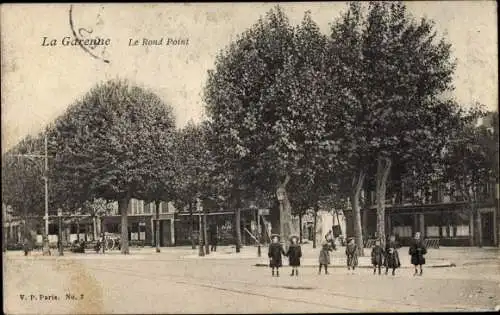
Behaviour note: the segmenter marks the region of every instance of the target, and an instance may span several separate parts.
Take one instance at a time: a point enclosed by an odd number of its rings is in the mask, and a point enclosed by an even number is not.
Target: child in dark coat
[[[330,256],[329,252],[332,250],[327,242],[325,242],[326,243],[323,243],[321,251],[320,249],[319,258],[319,270],[318,274],[321,274],[322,266],[324,266],[325,272],[325,274],[328,274],[327,268],[330,263]]]
[[[292,236],[290,240],[290,244],[287,252],[286,255],[289,259],[289,264],[292,268],[292,271],[291,276],[296,275],[294,276],[298,276],[298,268],[300,265],[300,259],[302,255],[300,246],[298,243],[298,237],[294,236]]]
[[[400,267],[400,261],[398,251],[399,246],[397,242],[395,240],[395,236],[391,235],[386,245],[385,256],[385,263],[386,270],[385,274],[387,275],[389,269],[392,269],[392,274],[394,277],[395,273],[395,269]]]
[[[427,252],[426,248],[421,239],[419,233],[416,233],[414,242],[412,244],[409,249],[409,255],[411,255],[411,263],[414,265],[415,269],[414,276],[417,275],[417,266],[420,266],[420,277],[423,273],[423,266],[425,263],[425,258],[424,256]]]
[[[30,253],[31,249],[30,244],[27,238],[25,238],[23,242],[23,247],[24,255],[26,256]]]
[[[349,270],[352,268],[354,271],[358,263],[358,247],[355,243],[353,238],[348,239],[348,244],[346,247],[347,265]]]
[[[279,242],[279,238],[281,238],[277,235],[273,235],[272,238],[272,242],[269,247],[268,256],[270,260],[270,266],[272,269],[272,276],[274,276],[275,275],[274,270],[276,267],[276,276],[280,277],[279,276],[279,269],[282,265],[282,255],[285,255],[285,253],[282,246]]]
[[[380,276],[381,272],[381,266],[383,265],[384,255],[384,249],[381,247],[380,240],[376,240],[375,246],[372,249],[371,256],[371,260],[373,267],[374,265],[374,269],[373,273],[376,274],[376,271],[378,267],[378,273]]]

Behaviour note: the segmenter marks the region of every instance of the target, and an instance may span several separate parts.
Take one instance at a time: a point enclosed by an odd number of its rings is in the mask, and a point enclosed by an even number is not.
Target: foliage
[[[151,199],[154,192],[162,191],[163,185],[155,179],[165,176],[164,168],[168,174],[169,168],[163,166],[172,160],[172,153],[170,149],[171,135],[175,124],[171,108],[154,94],[139,87],[130,85],[124,81],[109,81],[95,87],[80,100],[71,106],[63,116],[57,119],[53,132],[53,154],[56,160],[54,171],[60,180],[64,182],[65,191],[70,191],[81,200],[88,200],[99,197],[114,201],[126,197]]]

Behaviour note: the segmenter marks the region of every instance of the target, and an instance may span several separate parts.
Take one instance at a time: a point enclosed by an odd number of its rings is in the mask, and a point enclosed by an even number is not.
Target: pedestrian
[[[298,243],[299,238],[296,236],[291,236],[290,240],[290,244],[286,253],[286,257],[287,255],[289,259],[289,264],[292,268],[292,271],[291,276],[296,275],[294,276],[298,276],[298,268],[300,265],[300,259],[302,256],[301,247]]]
[[[353,238],[352,237],[348,239],[348,243],[346,247],[346,251],[347,261],[348,271],[352,268],[353,272],[358,264],[358,247],[355,243]]]
[[[328,269],[327,271],[328,266],[330,263],[330,253],[331,249],[326,241],[322,245],[322,249],[320,250],[319,257],[319,269],[318,274],[321,274],[322,267],[324,267],[325,271],[325,274],[328,274]]]
[[[395,235],[390,235],[389,240],[386,245],[385,256],[385,262],[384,264],[386,268],[385,274],[387,275],[389,269],[392,269],[392,274],[394,277],[395,273],[395,269],[399,268],[400,266],[400,262],[399,255],[398,251],[399,245],[395,240]]]
[[[374,268],[373,274],[376,274],[377,267],[379,276],[381,273],[381,266],[383,265],[384,257],[384,250],[381,246],[381,242],[380,239],[377,239],[371,253],[371,261]]]
[[[282,267],[282,255],[286,255],[281,244],[280,243],[280,236],[275,234],[273,235],[272,236],[272,242],[269,247],[268,256],[270,260],[270,266],[272,269],[272,276],[275,276],[274,269],[276,269],[276,276],[280,277],[279,276],[279,268]]]
[[[30,252],[31,249],[30,246],[29,242],[27,238],[24,238],[23,245],[24,255],[27,256]]]
[[[420,276],[424,275],[423,274],[423,266],[425,263],[425,258],[424,256],[427,252],[426,248],[421,238],[420,232],[419,234],[418,231],[415,235],[414,240],[409,249],[409,255],[411,255],[411,262],[414,266],[415,269],[414,276],[417,275],[418,271],[417,270],[417,266],[420,266]]]
[[[212,252],[216,252],[217,242],[218,238],[217,227],[216,225],[213,225],[210,232],[210,240],[211,250]]]
[[[331,230],[329,230],[327,234],[325,236],[325,240],[332,249],[334,249],[335,246],[334,242],[333,231]]]

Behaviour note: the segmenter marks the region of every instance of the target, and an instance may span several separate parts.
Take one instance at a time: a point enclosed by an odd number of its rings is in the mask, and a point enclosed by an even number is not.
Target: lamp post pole
[[[58,243],[59,255],[61,256],[65,255],[63,254],[63,250],[62,231],[62,209],[58,209]]]

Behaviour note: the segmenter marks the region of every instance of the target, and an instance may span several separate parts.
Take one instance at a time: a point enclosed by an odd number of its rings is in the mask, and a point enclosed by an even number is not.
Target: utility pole
[[[49,229],[48,198],[48,143],[47,134],[45,134],[45,167],[44,171],[45,193],[45,233],[43,241],[43,255],[47,255],[50,254],[49,247],[48,234],[49,236]]]

